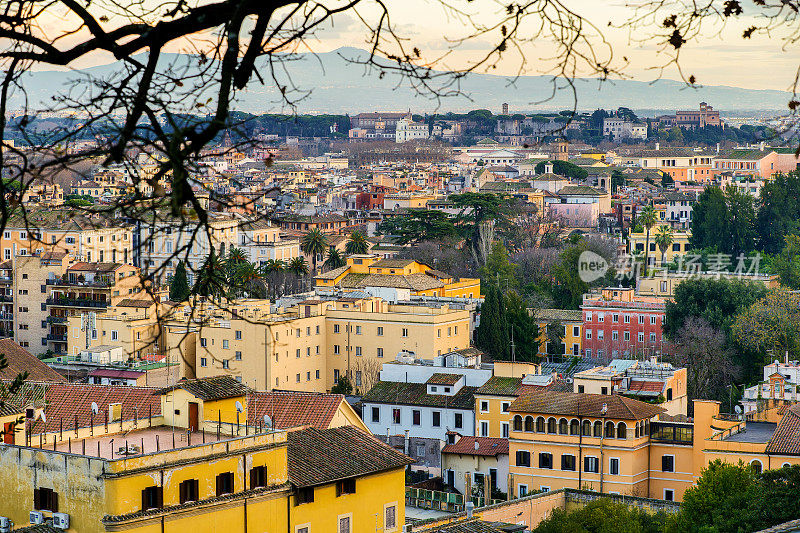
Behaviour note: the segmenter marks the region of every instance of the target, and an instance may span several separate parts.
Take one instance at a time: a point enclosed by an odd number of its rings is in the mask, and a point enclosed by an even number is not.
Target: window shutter
[[[157,487],[156,490],[156,507],[160,509],[161,508],[163,507],[163,487]]]
[[[147,493],[148,493],[147,489],[143,489],[142,492],[142,510],[147,510],[148,508],[148,502]]]
[[[340,481],[336,483],[336,497],[341,496],[342,492],[342,482]]]
[[[40,495],[40,489],[34,489],[33,494],[34,504],[33,506],[35,510],[40,510],[41,508]]]
[[[216,494],[218,497],[221,493],[221,475],[217,475],[216,478]]]
[[[179,484],[179,503],[182,504],[186,502],[187,500],[186,494],[188,486],[188,482],[183,482]]]
[[[53,491],[54,492],[51,492],[52,496],[51,511],[56,512],[58,512],[59,506],[59,502],[58,493]]]

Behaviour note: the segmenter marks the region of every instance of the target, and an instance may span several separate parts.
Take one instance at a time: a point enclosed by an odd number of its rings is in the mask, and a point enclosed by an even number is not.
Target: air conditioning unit
[[[29,522],[36,525],[43,524],[45,519],[44,514],[40,511],[30,511],[29,516]]]
[[[65,513],[53,513],[52,520],[53,518],[53,525],[55,528],[64,529],[64,530],[69,529],[69,524],[70,522],[69,515]]]
[[[12,527],[13,527],[13,523],[9,517],[0,517],[0,533],[8,533],[10,532]]]

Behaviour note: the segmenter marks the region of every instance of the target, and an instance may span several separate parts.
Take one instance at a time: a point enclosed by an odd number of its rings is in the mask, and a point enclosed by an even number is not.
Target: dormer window
[[[435,386],[431,386],[431,392],[437,392],[437,387]]]
[[[449,387],[445,387],[444,390],[445,393],[449,393],[451,390],[451,388]]]

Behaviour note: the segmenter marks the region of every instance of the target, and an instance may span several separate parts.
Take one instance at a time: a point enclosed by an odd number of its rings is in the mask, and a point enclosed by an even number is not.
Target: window
[[[662,472],[674,472],[674,455],[662,455]]]
[[[510,403],[508,402],[502,402],[501,405],[501,412],[506,413],[510,412],[509,411]]]
[[[301,379],[301,375],[302,374],[298,373],[296,375],[296,383],[300,383]]]
[[[519,496],[520,498],[525,497],[528,493],[528,489],[527,485],[521,483],[518,487]]]
[[[563,454],[561,457],[561,470],[570,471],[576,471],[576,460],[574,455]]]
[[[242,360],[242,352],[240,351],[236,351],[235,354],[235,360],[240,361]]]
[[[396,505],[390,505],[385,507],[384,512],[384,530],[389,530],[393,529],[397,527],[396,516]]]
[[[402,337],[408,337],[408,329],[406,328],[402,328]]]
[[[216,476],[216,495],[220,496],[224,494],[230,494],[234,492],[234,476],[232,472],[226,472]]]
[[[207,367],[207,358],[203,357],[200,360],[200,366],[203,367]]]
[[[355,327],[355,334],[357,335],[361,335],[362,326],[358,325]]]
[[[674,501],[674,490],[672,489],[664,489],[664,500],[669,501]]]
[[[298,349],[296,349],[296,358],[300,358],[301,356],[301,351],[298,347]]]
[[[435,427],[440,427],[441,423],[441,413],[438,411],[433,411],[432,414],[432,426]]]
[[[760,460],[754,459],[755,460],[751,461],[750,466],[756,474],[760,474],[762,472],[763,466]]]
[[[372,416],[371,417],[371,421],[377,423],[380,421],[380,408],[378,407],[373,406],[371,409]]]
[[[573,337],[580,337],[580,327],[578,326],[573,326]]]
[[[617,426],[617,438],[620,439],[626,439],[627,437],[627,426],[624,422],[620,422]]]
[[[619,475],[619,470],[620,462],[619,458],[610,458],[609,461],[609,474],[612,475]]]
[[[225,369],[229,369],[229,360],[225,359],[227,360],[222,360],[222,368]]]
[[[267,472],[267,466],[257,466],[250,469],[250,490],[261,487],[265,487],[268,485]]]
[[[488,401],[481,401],[480,406],[480,411],[484,413],[490,412],[489,411],[489,405]]]
[[[557,432],[557,426],[556,419],[552,417],[548,419],[547,424],[547,432],[551,434],[556,434]]]
[[[630,333],[629,331],[625,331],[624,334],[624,341],[626,341],[626,342],[630,340]]]
[[[644,319],[645,319],[644,315],[638,315],[638,323],[640,324],[644,324]]]
[[[336,355],[340,354],[340,347],[339,345],[335,345],[333,346],[334,350],[334,354]]]
[[[163,507],[163,491],[162,487],[151,486],[153,487],[148,487],[142,490],[142,510],[155,509]]]
[[[351,533],[351,516],[345,516],[343,517],[339,517],[339,528],[338,533]]]
[[[668,388],[666,392],[666,400],[669,401],[673,399],[673,395],[672,388]]]
[[[377,350],[377,357],[381,358],[384,356],[384,352],[382,347],[378,347]]]
[[[551,453],[541,452],[539,455],[539,469],[553,469],[553,459]]]
[[[652,325],[656,325],[656,316],[651,316],[650,319],[650,324]]]
[[[39,510],[45,510],[54,512],[58,512],[58,493],[49,488],[39,488],[34,490],[34,509]]]
[[[242,338],[242,334],[241,330],[236,330],[235,333],[235,340],[241,340]]]
[[[618,323],[619,316],[617,315],[619,314],[613,314],[612,317],[612,322],[614,323]]]
[[[599,473],[599,462],[597,457],[586,456],[584,459],[584,472],[591,473]]]
[[[207,339],[205,338],[201,338],[200,341],[201,347],[206,347],[207,345]]]
[[[191,479],[183,481],[179,485],[179,503],[183,504],[187,502],[193,502],[198,501],[199,487],[199,483],[197,479]]]
[[[502,438],[508,438],[509,436],[509,423],[507,422],[501,422],[501,434]]]
[[[338,324],[334,324],[334,333],[340,333],[340,325]]]
[[[461,413],[455,413],[454,417],[455,419],[455,428],[460,430],[463,426],[463,414]]]
[[[320,379],[320,370],[316,370],[315,373],[315,379]]]
[[[412,413],[412,424],[418,426],[421,424],[421,412],[418,410],[413,410]]]
[[[638,342],[643,343],[644,341],[644,333],[642,332],[638,332]]]
[[[229,341],[226,339],[224,339],[223,342],[223,349],[229,349]]]
[[[516,453],[516,466],[530,467],[530,453],[526,451],[518,450]]]
[[[393,423],[396,424],[400,424],[401,422],[401,413],[399,408],[393,408],[392,413]]]
[[[313,487],[307,487],[303,488],[299,488],[297,491],[296,498],[297,505],[306,503],[310,503],[314,502],[314,491]]]
[[[362,347],[360,346],[356,346],[355,355],[358,356],[362,356]]]
[[[351,478],[343,480],[337,482],[337,496],[352,494],[356,492],[356,478]]]
[[[486,421],[481,421],[480,424],[480,436],[484,437],[488,437],[489,435],[489,423]]]
[[[584,393],[585,391],[585,386],[583,385],[578,385],[578,393]]]

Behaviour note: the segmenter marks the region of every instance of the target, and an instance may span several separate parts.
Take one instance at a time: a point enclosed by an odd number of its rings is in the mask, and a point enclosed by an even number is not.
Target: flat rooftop
[[[726,441],[734,442],[757,443],[766,443],[770,441],[777,427],[777,423],[761,422],[746,422],[744,430],[723,439]]]
[[[159,451],[166,451],[236,438],[222,433],[218,440],[216,432],[194,432],[190,433],[181,428],[168,426],[158,426],[138,429],[121,433],[92,436],[85,438],[69,440],[69,432],[65,430],[63,435],[64,441],[56,444],[55,451],[70,453],[109,460],[150,454]],[[33,434],[31,438],[30,447],[39,448],[39,435]],[[42,444],[43,449],[54,450],[52,440],[47,444]],[[240,436],[244,436],[244,426],[242,426]],[[249,428],[249,435],[254,434],[253,428]]]

